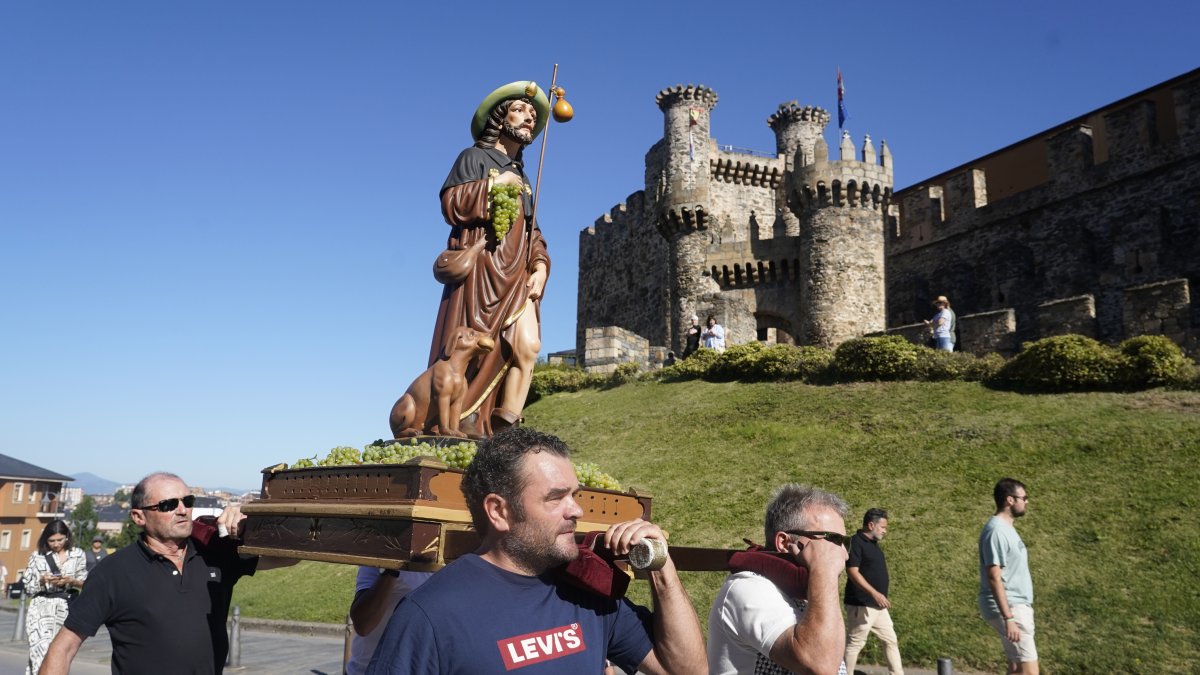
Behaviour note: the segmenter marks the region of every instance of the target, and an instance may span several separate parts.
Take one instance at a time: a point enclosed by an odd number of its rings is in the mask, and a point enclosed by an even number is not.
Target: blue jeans
[[[950,352],[954,351],[954,345],[951,337],[938,337],[936,340],[936,349]]]

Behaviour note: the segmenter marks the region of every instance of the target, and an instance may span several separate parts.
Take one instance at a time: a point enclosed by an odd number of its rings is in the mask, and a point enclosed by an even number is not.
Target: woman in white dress
[[[87,575],[86,560],[82,550],[75,546],[69,527],[61,520],[55,520],[46,525],[38,541],[38,551],[31,554],[28,564],[22,574],[26,592],[31,598],[26,617],[26,627],[29,644],[29,660],[25,675],[36,675],[49,645],[63,624],[68,613],[68,602],[82,587]]]

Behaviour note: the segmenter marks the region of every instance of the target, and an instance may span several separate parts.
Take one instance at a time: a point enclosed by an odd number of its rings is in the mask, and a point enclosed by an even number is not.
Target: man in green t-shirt
[[[980,576],[979,607],[984,618],[1000,635],[1008,664],[1008,672],[1035,675],[1039,672],[1038,658],[1034,641],[1033,587],[1028,562],[1027,550],[1014,525],[1014,520],[1025,515],[1029,499],[1025,484],[1011,478],[1004,478],[995,485],[993,493],[997,511],[982,529],[979,541],[979,566]]]

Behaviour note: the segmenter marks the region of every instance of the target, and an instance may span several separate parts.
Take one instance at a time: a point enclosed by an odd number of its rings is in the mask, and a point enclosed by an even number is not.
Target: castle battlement
[[[787,167],[782,157],[774,159],[757,157],[745,154],[722,151],[718,151],[717,156],[710,158],[710,174],[713,179],[735,184],[776,189],[783,183]]]
[[[665,111],[670,107],[682,104],[688,105],[693,104],[699,104],[710,110],[715,106],[719,98],[716,92],[703,84],[699,85],[677,85],[663,89],[656,96],[655,100],[660,109]]]
[[[892,167],[865,161],[843,160],[820,160],[794,169],[789,178],[789,194],[796,209],[805,211],[830,207],[848,207],[867,208],[879,211],[886,209],[892,198]]]

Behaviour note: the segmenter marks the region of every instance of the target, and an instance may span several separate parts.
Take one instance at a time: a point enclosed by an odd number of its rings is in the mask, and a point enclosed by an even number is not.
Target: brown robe
[[[442,213],[451,230],[446,249],[464,250],[482,238],[488,239],[464,281],[445,285],[439,308],[430,351],[429,365],[442,357],[458,329],[465,326],[492,337],[496,342],[496,349],[473,360],[467,370],[468,388],[463,407],[463,431],[471,435],[491,435],[491,412],[502,406],[503,379],[513,362],[516,334],[514,325],[524,309],[528,293],[526,285],[535,266],[540,262],[549,270],[550,262],[545,243],[538,228],[526,223],[532,200],[525,194],[518,217],[502,241],[497,241],[488,214],[488,170],[515,171],[525,178],[520,166],[499,150],[471,147],[461,153],[441,192]],[[539,299],[532,304],[540,323],[540,303]]]

